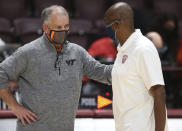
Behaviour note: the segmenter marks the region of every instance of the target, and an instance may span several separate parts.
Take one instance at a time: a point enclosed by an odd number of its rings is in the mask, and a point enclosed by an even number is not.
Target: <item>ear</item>
[[[113,29],[116,30],[119,28],[119,23],[117,22],[116,21],[113,25]]]
[[[46,24],[43,24],[42,27],[43,31],[47,34],[49,34],[49,30]]]

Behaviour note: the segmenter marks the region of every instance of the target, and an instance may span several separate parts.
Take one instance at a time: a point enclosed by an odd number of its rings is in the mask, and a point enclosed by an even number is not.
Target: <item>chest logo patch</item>
[[[123,55],[122,60],[122,64],[124,64],[128,58],[128,55]]]
[[[70,60],[66,60],[67,65],[69,66],[73,66],[75,61],[76,61],[76,59],[72,59]]]

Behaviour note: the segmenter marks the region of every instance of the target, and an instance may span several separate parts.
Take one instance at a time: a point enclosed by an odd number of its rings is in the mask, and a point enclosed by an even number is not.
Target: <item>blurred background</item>
[[[161,59],[164,77],[166,85],[168,117],[173,118],[182,118],[182,58],[182,0],[0,0],[0,62],[1,62],[14,52],[19,47],[39,37],[43,34],[40,17],[42,9],[51,5],[60,5],[66,8],[70,15],[70,33],[68,37],[68,40],[77,44],[84,48],[96,59],[105,64],[111,64],[114,62],[117,52],[115,44],[107,35],[105,28],[105,24],[103,20],[104,12],[113,4],[120,1],[126,2],[131,5],[134,11],[135,28],[141,29],[142,33],[148,37],[153,42],[157,49]],[[112,111],[112,87],[97,82],[84,77],[83,78],[83,85],[77,115],[78,118],[113,118]],[[0,118],[13,118],[15,117],[4,102],[0,99]],[[18,99],[18,92],[14,92],[16,98]],[[1,125],[0,130],[1,131]]]

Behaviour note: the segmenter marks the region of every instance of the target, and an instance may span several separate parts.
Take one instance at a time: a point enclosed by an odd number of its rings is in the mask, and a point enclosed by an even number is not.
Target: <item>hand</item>
[[[8,83],[9,87],[10,87],[11,91],[16,91],[18,86],[18,82],[16,81],[10,81],[9,79]]]
[[[23,126],[25,126],[25,121],[30,125],[31,125],[31,121],[36,122],[37,115],[33,113],[29,110],[27,109],[23,106],[18,104],[19,105],[17,105],[13,108],[12,109],[13,112],[17,117],[18,118],[20,119]]]

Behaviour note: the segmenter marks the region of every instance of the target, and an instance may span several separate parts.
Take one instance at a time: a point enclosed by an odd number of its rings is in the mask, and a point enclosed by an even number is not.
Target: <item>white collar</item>
[[[119,44],[117,48],[118,52],[121,51],[122,52],[129,48],[131,45],[134,45],[132,44],[136,42],[133,42],[137,40],[136,39],[140,37],[142,34],[140,30],[141,29],[135,29],[135,33],[134,31],[124,43],[121,47],[121,44]]]

